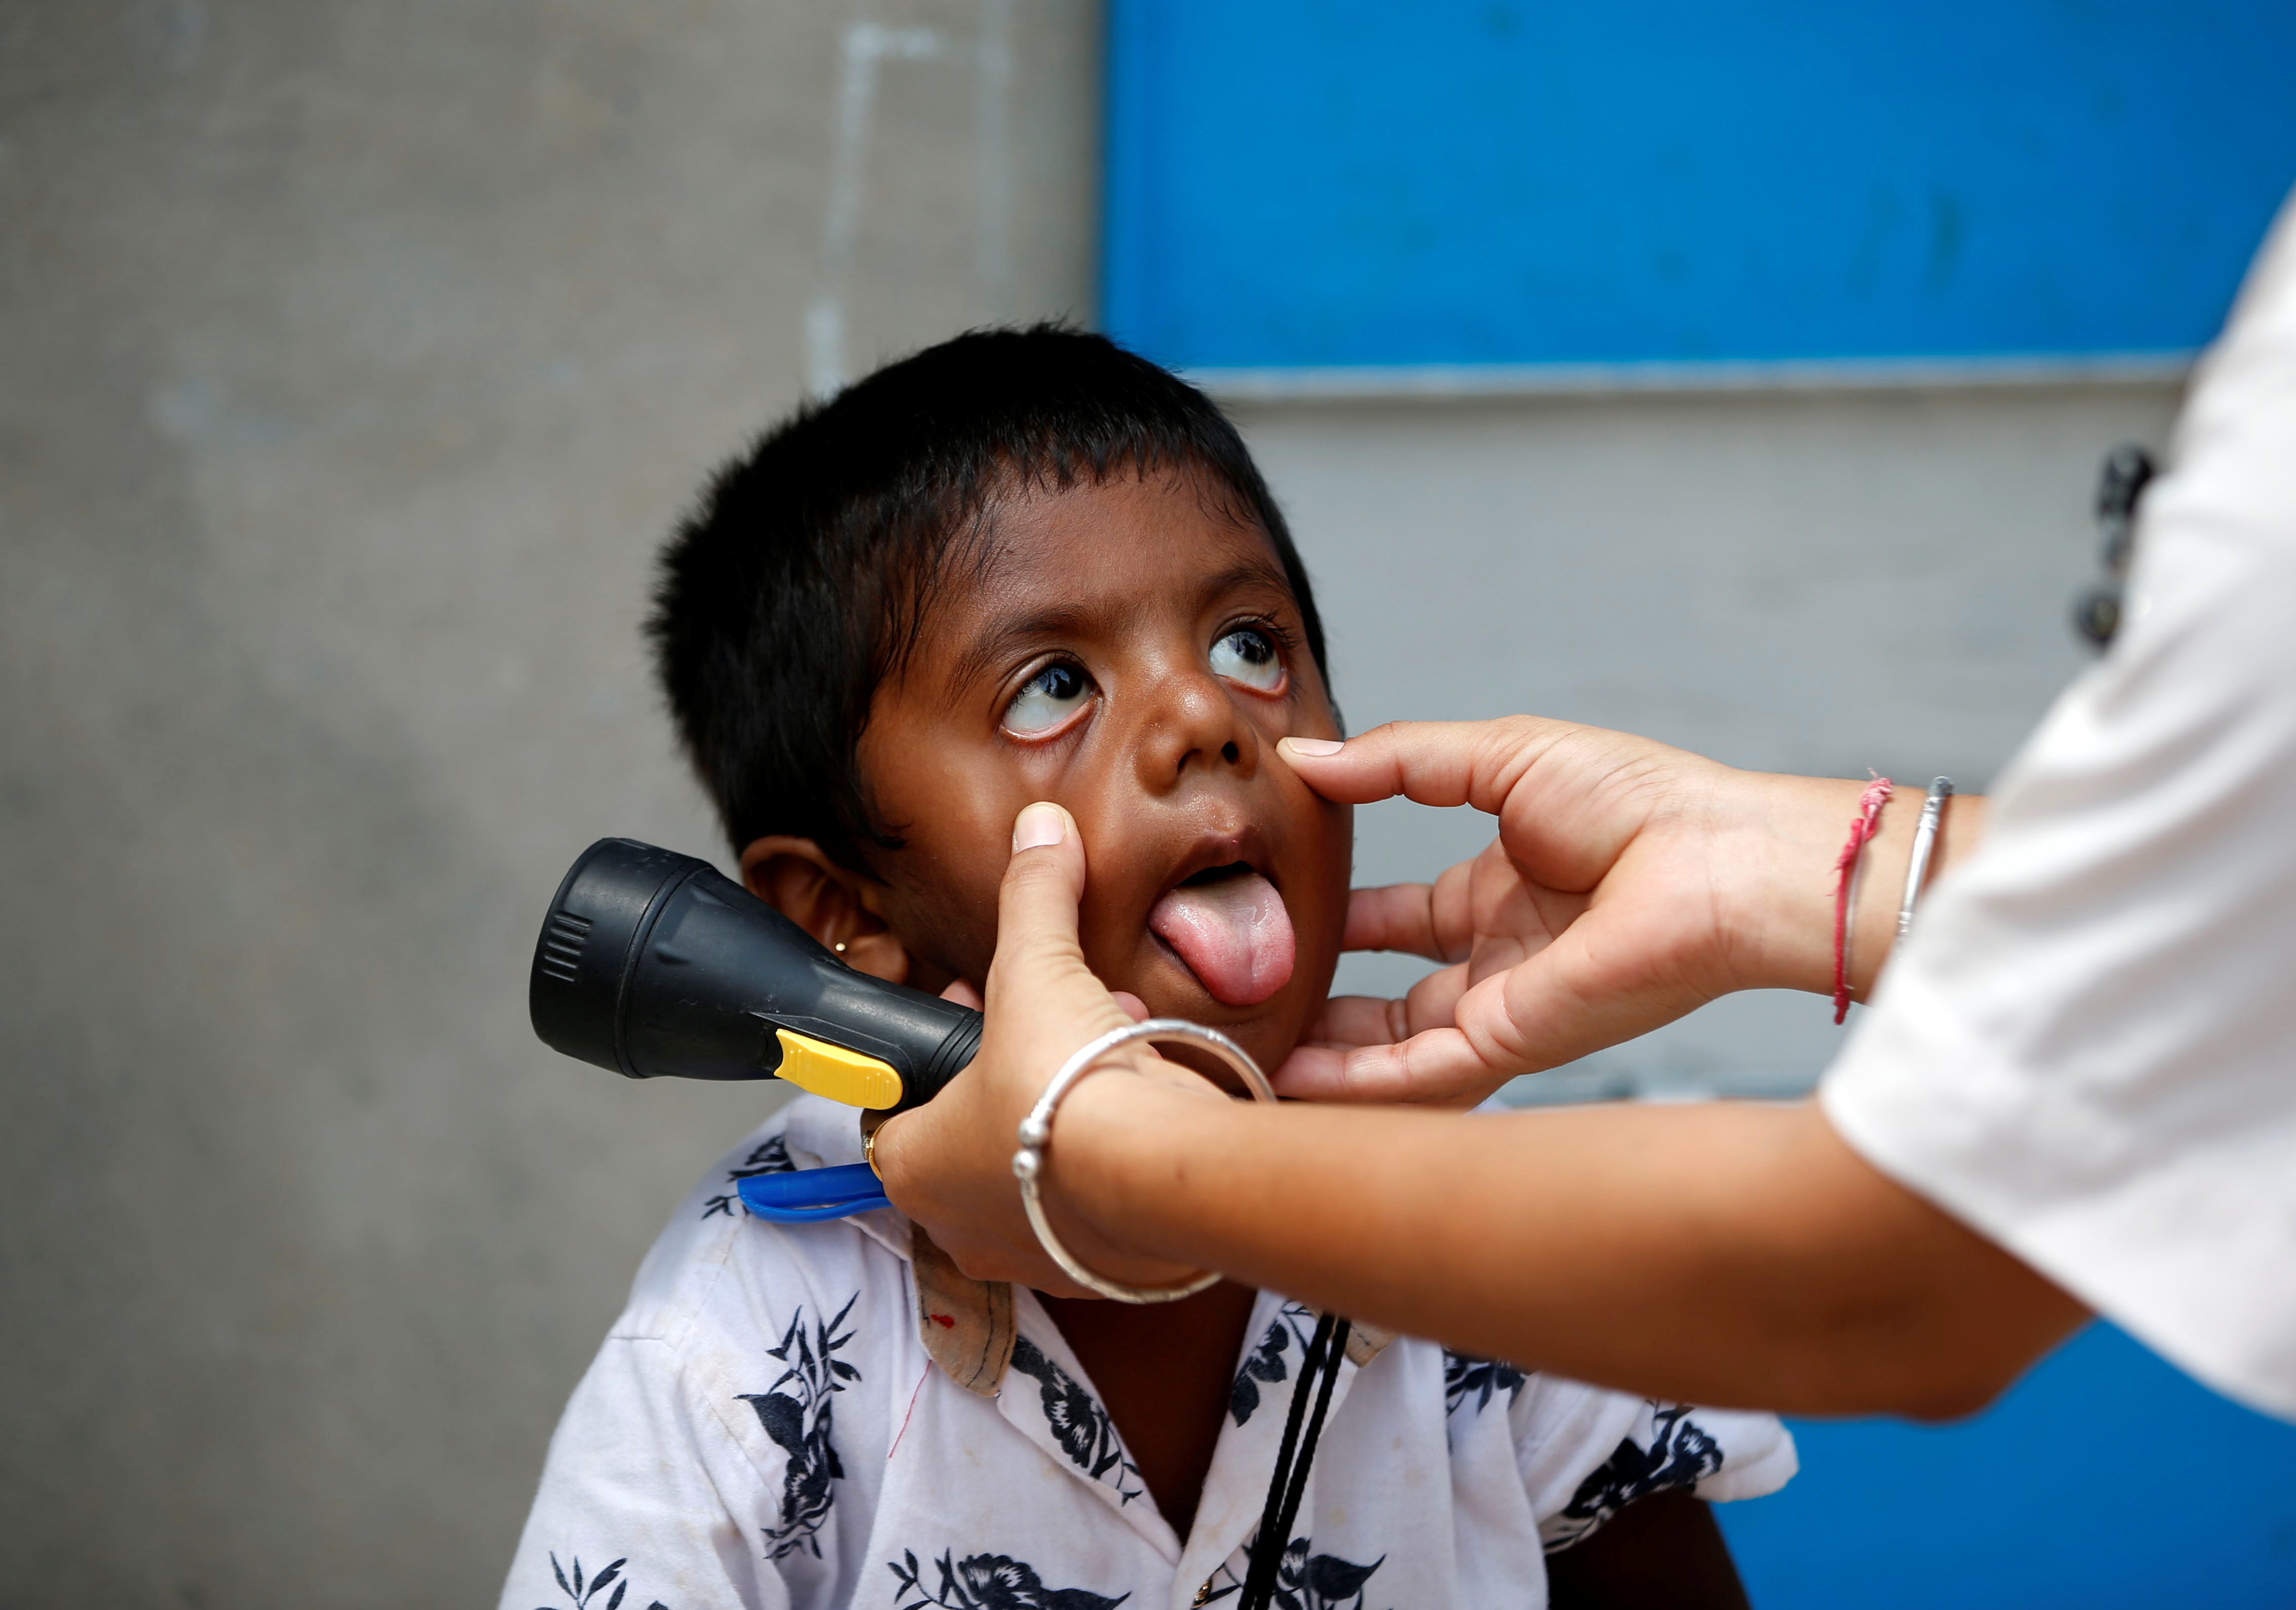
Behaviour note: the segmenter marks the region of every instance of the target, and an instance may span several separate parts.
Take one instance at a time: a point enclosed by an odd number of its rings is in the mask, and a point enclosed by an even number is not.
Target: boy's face
[[[1351,810],[1312,793],[1273,751],[1281,735],[1338,736],[1330,700],[1306,644],[1302,620],[1272,545],[1258,529],[1234,524],[1186,474],[1163,473],[1009,498],[996,508],[986,564],[950,566],[904,675],[879,690],[859,756],[877,819],[905,845],[873,854],[878,912],[911,957],[913,983],[984,980],[995,947],[998,891],[1017,811],[1037,799],[1061,802],[1078,821],[1089,864],[1079,931],[1087,964],[1108,986],[1135,992],[1154,1014],[1184,1016],[1226,1031],[1272,1069],[1321,1010],[1342,941],[1351,856]]]

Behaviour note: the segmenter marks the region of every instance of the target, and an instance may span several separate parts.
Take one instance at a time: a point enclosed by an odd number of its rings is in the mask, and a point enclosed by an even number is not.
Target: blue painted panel
[[[2112,1327],[2096,1325],[2078,1336],[1986,1413],[1963,1425],[1931,1428],[1882,1422],[1794,1422],[1803,1473],[1777,1496],[1716,1507],[1754,1603],[1767,1610],[1899,1610],[2158,1609],[2168,1605],[2242,1610],[2296,1606],[2296,1427],[2256,1415],[2202,1388]]]
[[[2276,204],[2296,179],[2296,6],[2286,0],[1932,0],[1923,4],[1482,4],[1449,0],[1113,0],[1103,315],[1111,333],[1179,366],[1250,366],[1877,358],[2186,351],[2211,337]]]

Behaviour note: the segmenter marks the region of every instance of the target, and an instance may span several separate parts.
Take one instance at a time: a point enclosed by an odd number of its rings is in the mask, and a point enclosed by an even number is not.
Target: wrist
[[[1726,945],[1735,940],[1732,989],[1773,988],[1830,995],[1834,986],[1833,925],[1839,859],[1867,784],[1855,780],[1745,774],[1751,779],[1735,810],[1741,832],[1727,852],[1742,867],[1720,918]],[[1881,811],[1874,836],[1863,845],[1848,935],[1850,998],[1863,1002],[1885,969],[1898,939],[1898,920],[1925,788],[1898,784]],[[1931,887],[1947,867],[1969,854],[1981,837],[1988,803],[1981,797],[1956,793],[1946,801],[1923,883]]]
[[[1046,1201],[1064,1235],[1076,1234],[1075,1250],[1091,1262],[1093,1247],[1099,1256],[1130,1261],[1157,1258],[1155,1201],[1186,1171],[1189,1127],[1231,1105],[1229,1097],[1199,1077],[1183,1072],[1186,1083],[1120,1069],[1081,1081],[1062,1103],[1054,1121],[1045,1180]]]
[[[1777,988],[1830,994],[1833,982],[1833,933],[1836,863],[1866,784],[1853,781],[1775,774],[1734,773],[1718,812],[1721,830],[1707,855],[1717,869],[1717,943],[1724,959],[1728,990]],[[1884,807],[1882,825],[1884,834],[1895,826],[1891,809]]]
[[[1866,860],[1853,913],[1849,976],[1852,998],[1863,1003],[1886,968],[1899,940],[1899,919],[1927,787],[1900,785],[1885,809],[1880,833],[1866,847]],[[1923,899],[1948,865],[1966,856],[1981,837],[1988,804],[1985,798],[1956,793],[1944,800],[1922,882]]]

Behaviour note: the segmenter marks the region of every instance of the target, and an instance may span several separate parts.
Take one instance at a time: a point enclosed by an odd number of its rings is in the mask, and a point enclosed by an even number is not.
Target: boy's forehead
[[[1256,522],[1236,517],[1193,475],[1168,472],[1136,478],[1128,475],[1056,490],[1027,489],[1000,499],[988,510],[971,563],[950,567],[934,604],[940,629],[927,626],[926,638],[962,637],[1042,613],[1076,618],[1163,608],[1198,609],[1234,592],[1266,594],[1269,604],[1297,604],[1274,545]]]

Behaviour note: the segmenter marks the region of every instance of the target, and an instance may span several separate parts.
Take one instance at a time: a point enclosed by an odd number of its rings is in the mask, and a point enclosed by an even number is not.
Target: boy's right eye
[[[1034,735],[1046,732],[1062,724],[1082,705],[1093,691],[1092,683],[1079,667],[1059,661],[1042,668],[1023,685],[1005,711],[1003,723],[1006,730],[1021,735]]]

